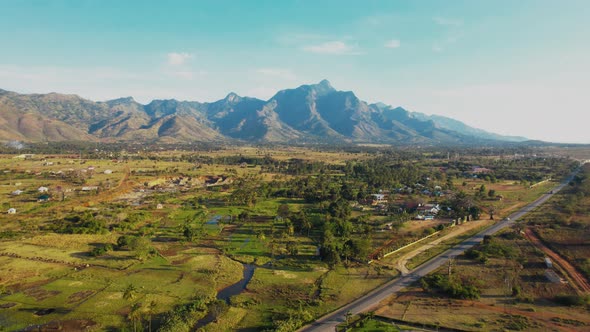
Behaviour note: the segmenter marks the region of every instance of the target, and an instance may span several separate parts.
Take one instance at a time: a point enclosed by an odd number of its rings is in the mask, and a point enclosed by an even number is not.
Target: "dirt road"
[[[575,283],[574,287],[581,293],[590,293],[590,284],[582,274],[573,266],[566,260],[557,253],[546,246],[542,242],[533,231],[532,229],[528,228],[525,231],[525,235],[528,240],[536,247],[541,250],[549,257],[550,257],[554,264],[559,265],[568,275],[568,279]]]
[[[438,245],[442,242],[453,238],[459,235],[478,227],[483,226],[481,225],[487,221],[484,220],[479,220],[460,225],[454,227],[452,231],[445,235],[408,253],[405,254],[399,258],[395,266],[396,270],[397,269],[404,275],[410,272],[406,266],[408,261],[414,257]]]

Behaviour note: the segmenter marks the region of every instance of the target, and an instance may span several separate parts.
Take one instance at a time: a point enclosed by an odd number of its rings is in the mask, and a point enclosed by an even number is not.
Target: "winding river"
[[[240,281],[225,288],[219,291],[217,295],[217,299],[226,301],[229,304],[230,297],[240,294],[246,287],[252,278],[255,270],[255,266],[251,264],[243,264],[244,269],[243,270],[243,277]]]

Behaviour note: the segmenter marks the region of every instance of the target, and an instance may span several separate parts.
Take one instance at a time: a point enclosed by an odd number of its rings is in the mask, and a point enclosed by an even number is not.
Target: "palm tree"
[[[149,304],[147,308],[148,308],[148,312],[147,313],[149,318],[148,327],[148,331],[151,332],[152,330],[152,317],[155,312],[157,306],[157,302],[154,300],[152,300]]]
[[[307,231],[307,236],[309,237],[311,229],[313,228],[313,224],[312,223],[308,218],[304,218],[302,222],[302,229]]]
[[[123,298],[126,300],[130,300],[134,298],[135,296],[136,288],[133,284],[129,284],[125,289],[123,293]]]
[[[137,332],[137,323],[138,319],[140,322],[141,318],[141,310],[140,312],[141,305],[138,303],[134,303],[136,304],[133,304],[127,318],[133,322],[133,332]]]
[[[351,310],[347,311],[345,315],[346,325],[346,329],[347,331],[350,323],[351,323],[353,316],[352,312],[350,311]]]

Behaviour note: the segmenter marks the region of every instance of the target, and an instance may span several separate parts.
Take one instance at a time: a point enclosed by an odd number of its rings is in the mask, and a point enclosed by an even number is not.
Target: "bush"
[[[482,263],[486,263],[488,260],[488,258],[486,254],[478,250],[474,249],[468,249],[464,254],[466,258],[476,260]]]
[[[122,235],[124,236],[120,236],[117,240],[117,247],[120,249],[129,246],[129,245],[134,237],[135,236],[126,235]]]
[[[422,287],[426,290],[445,295],[452,298],[463,299],[478,299],[480,295],[479,289],[473,285],[465,285],[459,280],[451,280],[447,276],[440,274],[435,274],[424,277],[421,281]]]
[[[98,246],[92,249],[90,253],[90,256],[96,257],[101,256],[105,254],[109,251],[112,251],[113,249],[112,245],[109,243],[110,244],[106,244],[103,246]]]
[[[554,296],[554,301],[562,305],[569,306],[577,306],[590,305],[590,296],[567,295],[559,295],[555,297]]]
[[[81,215],[72,215],[65,218],[61,220],[56,223],[50,228],[57,233],[68,234],[105,234],[108,232],[105,221],[101,219],[95,218],[97,217],[90,213],[85,213]]]

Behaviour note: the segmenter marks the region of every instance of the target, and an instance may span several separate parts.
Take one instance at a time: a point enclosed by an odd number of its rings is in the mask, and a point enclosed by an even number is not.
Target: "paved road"
[[[542,204],[550,198],[553,194],[547,193],[528,205],[513,213],[506,218],[474,236],[460,243],[444,252],[403,276],[387,283],[358,299],[350,303],[335,311],[320,318],[313,323],[304,327],[299,330],[301,332],[333,332],[338,324],[344,322],[347,312],[351,312],[354,315],[369,311],[374,308],[382,301],[388,298],[392,295],[407,287],[444,264],[451,258],[461,254],[468,249],[481,242],[484,236],[494,234],[502,229],[512,225],[520,218],[529,212]],[[553,193],[557,192],[567,185],[572,180],[577,171],[565,181],[553,189]]]

